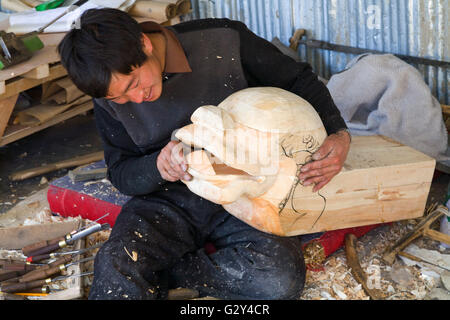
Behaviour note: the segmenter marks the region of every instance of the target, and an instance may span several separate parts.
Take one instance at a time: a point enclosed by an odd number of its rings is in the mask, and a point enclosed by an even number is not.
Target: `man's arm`
[[[241,60],[249,86],[275,86],[293,92],[308,101],[318,113],[329,136],[326,139],[320,148],[312,157],[313,161],[303,166],[299,178],[303,185],[314,185],[313,191],[317,191],[329,182],[334,176],[340,172],[348,154],[350,143],[350,134],[346,131],[347,127],[327,88],[313,72],[311,66],[307,63],[297,62],[282,53],[271,43],[257,36],[243,24],[238,22],[233,22],[229,24],[239,32],[241,43]]]
[[[161,176],[156,164],[160,152],[157,148],[144,155],[134,143],[120,122],[111,117],[108,112],[96,103],[94,98],[94,109],[97,128],[103,142],[106,163],[108,168],[108,178],[115,187],[122,193],[128,195],[141,195],[150,193],[160,188],[165,181]]]

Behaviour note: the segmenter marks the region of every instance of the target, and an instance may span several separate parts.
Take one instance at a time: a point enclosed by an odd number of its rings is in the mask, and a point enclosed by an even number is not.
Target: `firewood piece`
[[[367,277],[365,273],[362,269],[360,265],[356,248],[356,236],[350,233],[345,236],[345,250],[347,261],[347,263],[351,269],[351,273],[357,282],[360,283],[367,295],[369,295],[372,300],[378,300],[382,299],[381,295],[377,289],[372,289],[367,286]]]

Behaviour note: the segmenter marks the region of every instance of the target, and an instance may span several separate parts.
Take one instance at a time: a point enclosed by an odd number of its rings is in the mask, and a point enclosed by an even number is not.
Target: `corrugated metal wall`
[[[214,17],[219,18],[224,17],[242,21],[255,33],[270,41],[277,36],[284,44],[289,45],[289,39],[295,30],[301,28],[306,29],[308,38],[337,44],[446,61],[450,61],[449,22],[448,0],[279,0],[192,0],[193,13],[187,19]],[[306,49],[301,45],[298,50],[301,58],[311,63],[316,73],[325,78],[329,78],[333,74],[342,70],[354,55],[314,49]],[[442,103],[449,104],[449,69],[416,65],[435,96]]]

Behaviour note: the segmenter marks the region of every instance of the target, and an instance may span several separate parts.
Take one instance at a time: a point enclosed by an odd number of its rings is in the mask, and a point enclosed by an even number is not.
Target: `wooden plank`
[[[32,58],[27,61],[18,64],[4,69],[0,71],[0,81],[8,80],[18,76],[20,76],[42,65],[54,63],[59,62],[60,58],[55,45],[49,45],[36,52],[35,53]]]
[[[29,79],[21,77],[17,77],[17,78],[6,81],[4,93],[0,95],[0,99],[6,98],[16,94],[34,87],[41,84],[67,75],[67,71],[59,62],[58,64],[50,65],[49,70],[49,76],[39,79]]]
[[[5,131],[6,127],[7,127],[8,121],[11,115],[17,100],[18,96],[18,94],[14,95],[0,101],[0,137],[2,136]]]
[[[30,127],[26,127],[18,125],[12,125],[7,128],[3,137],[0,138],[0,146],[3,146],[39,131],[54,125],[58,123],[90,110],[94,107],[92,101],[90,101],[85,103],[78,106],[74,107],[63,113],[56,116],[50,120],[38,126]]]

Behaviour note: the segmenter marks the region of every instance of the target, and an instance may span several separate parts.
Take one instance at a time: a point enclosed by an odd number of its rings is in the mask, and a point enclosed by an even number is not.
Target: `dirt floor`
[[[13,172],[42,165],[101,150],[101,141],[97,134],[92,111],[85,115],[79,116],[20,140],[4,147],[0,147],[0,215],[6,212],[19,202],[33,194],[48,187],[48,182],[67,174],[68,168],[18,182],[11,182],[8,177]],[[420,299],[450,299],[450,295],[445,289],[440,276],[443,270],[428,264],[411,264],[411,260],[397,258],[393,265],[386,265],[380,257],[385,249],[414,227],[416,220],[407,220],[393,223],[373,230],[357,240],[358,257],[372,287],[381,290],[381,299],[413,300]],[[300,299],[311,300],[325,299],[330,300],[364,300],[370,298],[352,275],[347,263],[344,250],[340,249],[327,258],[324,262],[321,270],[308,271],[305,289]],[[445,200],[450,179],[448,174],[438,172],[434,177],[427,203],[427,208],[436,203],[442,204]],[[414,249],[440,254],[446,258],[450,257],[450,249],[444,249],[438,242],[422,238],[413,242]]]
[[[0,148],[0,214],[6,212],[18,202],[34,192],[47,187],[49,181],[66,175],[69,169],[63,169],[40,176],[16,182],[12,181],[8,177],[11,173],[26,169],[33,168],[102,150],[101,142],[100,138],[97,134],[92,111],[86,115],[78,116],[59,124],[41,131]]]

